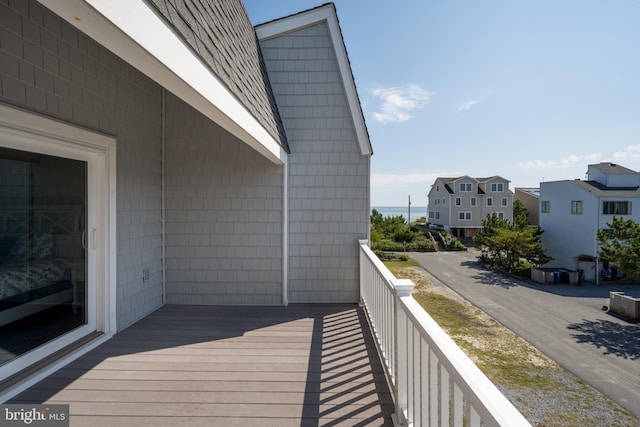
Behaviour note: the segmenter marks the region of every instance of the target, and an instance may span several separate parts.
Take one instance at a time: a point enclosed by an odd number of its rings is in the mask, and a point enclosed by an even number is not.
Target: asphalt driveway
[[[530,343],[565,368],[607,396],[634,415],[640,416],[640,325],[627,322],[607,313],[601,309],[609,304],[609,291],[622,291],[631,296],[640,297],[640,285],[590,284],[579,286],[558,284],[545,285],[522,281],[485,268],[476,261],[477,251],[464,252],[410,253],[411,257],[418,261],[433,278],[435,283],[440,282],[458,293]]]

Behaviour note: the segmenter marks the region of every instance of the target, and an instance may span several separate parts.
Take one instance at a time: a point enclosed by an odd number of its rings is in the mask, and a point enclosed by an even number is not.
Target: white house
[[[542,238],[543,247],[554,259],[544,267],[559,267],[584,270],[586,279],[593,280],[597,271],[595,262],[598,251],[596,236],[597,230],[606,229],[614,216],[633,220],[640,223],[640,173],[613,163],[588,164],[587,180],[568,180],[540,183],[540,226],[544,231]]]
[[[468,176],[461,176],[452,178],[438,177],[428,193],[428,223],[450,230],[457,237],[473,237],[478,230],[482,228],[482,221],[490,215],[495,214],[500,218],[513,221],[513,193],[509,188],[509,181],[499,176],[494,176],[487,178],[475,178]]]
[[[0,3],[0,288],[0,335],[3,339],[0,381],[5,389],[15,387],[38,361],[66,358],[59,350],[81,347],[86,351],[167,303],[189,305],[284,305],[294,303],[357,303],[359,298],[359,241],[369,234],[369,184],[371,147],[333,3],[253,27],[240,0],[19,0]]]

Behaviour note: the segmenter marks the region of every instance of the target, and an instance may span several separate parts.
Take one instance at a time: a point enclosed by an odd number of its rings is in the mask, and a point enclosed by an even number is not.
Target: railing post
[[[409,376],[408,355],[409,334],[407,317],[401,303],[401,298],[410,297],[415,285],[410,279],[395,279],[392,283],[394,290],[394,309],[395,315],[394,320],[395,338],[393,351],[396,365],[395,370],[397,374],[396,378],[395,391],[396,398],[395,407],[396,417],[398,425],[404,426],[412,424],[412,417],[408,410],[410,380]]]
[[[365,258],[362,247],[364,246],[368,246],[368,239],[358,239],[359,245],[359,306],[362,307],[364,306],[363,301],[363,297],[365,289],[365,280],[369,279],[364,264]]]

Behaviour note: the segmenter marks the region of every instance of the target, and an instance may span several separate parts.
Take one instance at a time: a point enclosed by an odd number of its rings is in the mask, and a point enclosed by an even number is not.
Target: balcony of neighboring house
[[[69,404],[71,426],[252,425],[296,426],[365,425],[462,426],[528,426],[525,419],[417,303],[411,296],[412,281],[395,279],[368,247],[365,240],[360,245],[361,304],[313,304],[276,307],[166,305],[118,334],[108,341],[13,398],[9,403],[32,404]]]

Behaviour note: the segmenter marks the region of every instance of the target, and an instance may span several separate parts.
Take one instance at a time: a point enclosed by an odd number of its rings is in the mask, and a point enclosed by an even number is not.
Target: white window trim
[[[551,211],[551,204],[549,200],[545,200],[540,202],[540,207],[541,213],[550,213]],[[545,208],[546,205],[546,210]]]
[[[477,206],[477,199],[476,197],[472,197],[470,200],[470,206],[475,207]]]
[[[504,192],[504,184],[502,183],[491,183],[491,192]],[[495,185],[495,190],[494,188]]]
[[[491,207],[495,206],[493,204],[493,199],[492,197],[488,197],[486,200],[486,205],[487,207]]]
[[[571,203],[571,214],[574,215],[581,215],[583,212],[583,205],[582,200],[572,200]]]
[[[74,342],[91,332],[97,331],[102,333],[101,337],[88,343],[22,381],[0,392],[0,402],[5,401],[110,338],[116,331],[116,211],[116,139],[31,113],[0,104],[0,146],[85,161],[89,164],[89,185],[99,189],[104,198],[89,194],[87,218],[87,246],[96,249],[87,251],[88,264],[93,266],[89,272],[99,283],[88,288],[88,315],[87,324],[35,349],[0,368],[0,379],[6,378]]]

